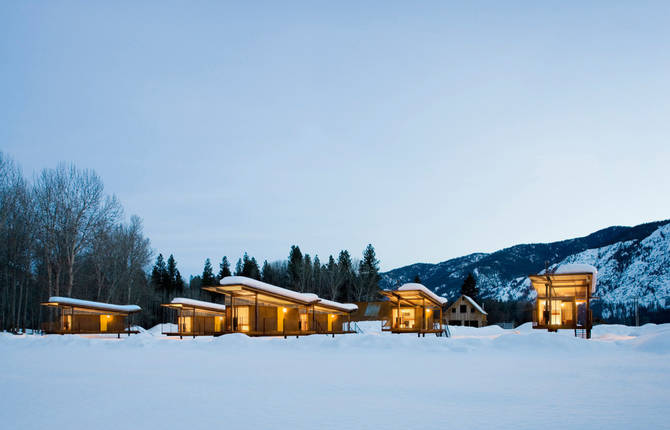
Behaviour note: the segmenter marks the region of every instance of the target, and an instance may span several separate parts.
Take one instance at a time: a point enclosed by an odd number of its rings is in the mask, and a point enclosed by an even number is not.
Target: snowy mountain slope
[[[670,307],[670,224],[659,228],[646,238],[640,241],[628,241],[601,248],[588,250],[565,259],[562,263],[570,263],[577,262],[591,264],[598,268],[599,274],[597,295],[600,299],[604,309],[603,316],[607,317],[609,312],[604,312],[609,308],[618,305],[630,304],[637,298],[639,305],[649,308],[663,308]]]
[[[589,263],[599,269],[598,296],[602,298],[603,316],[607,316],[607,309],[619,305],[629,305],[636,297],[644,307],[670,307],[670,220],[666,220],[632,227],[611,227],[581,238],[546,244],[519,245],[489,254],[473,254],[433,265],[425,264],[407,266],[382,274],[382,283],[385,289],[407,281],[418,275],[424,284],[445,297],[453,298],[458,295],[462,281],[471,271],[477,279],[482,297],[504,301],[534,299],[534,294],[527,279],[527,274],[541,272],[547,260],[551,265],[566,263]]]

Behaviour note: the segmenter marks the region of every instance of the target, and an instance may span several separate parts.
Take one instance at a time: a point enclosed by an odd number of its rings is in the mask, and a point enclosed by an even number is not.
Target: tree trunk
[[[74,273],[73,275],[74,263],[75,256],[72,253],[68,258],[67,263],[68,267],[67,268],[68,272],[67,274],[68,278],[67,283],[67,296],[71,298],[73,286],[73,281]]]

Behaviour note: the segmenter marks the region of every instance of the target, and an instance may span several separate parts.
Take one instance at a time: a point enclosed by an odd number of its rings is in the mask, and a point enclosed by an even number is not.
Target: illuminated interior
[[[533,275],[529,276],[531,283],[537,294],[536,306],[533,319],[534,328],[546,328],[551,330],[564,329],[590,328],[590,312],[587,305],[591,297],[593,273],[569,273],[549,274]]]
[[[392,311],[393,320],[396,326],[400,328],[409,329],[416,327],[416,321],[415,317],[416,313],[414,308],[406,307],[400,307],[400,309],[396,308],[393,308]]]
[[[288,336],[321,333],[338,333],[351,332],[345,320],[340,317],[349,315],[351,310],[341,304],[321,299],[313,294],[300,293],[267,284],[266,287],[255,285],[252,279],[249,284],[243,283],[232,285],[224,285],[203,287],[204,290],[225,295],[228,315],[235,320],[225,326],[225,332],[245,332],[251,336],[266,336],[281,335]]]
[[[40,303],[43,306],[47,306],[55,310],[54,315],[55,319],[52,321],[43,321],[41,324],[42,329],[47,333],[69,334],[90,333],[135,333],[127,325],[127,318],[129,314],[138,311],[124,312],[107,308],[108,304],[104,303],[90,302],[92,305],[63,303],[56,301]]]
[[[417,332],[421,333],[432,332],[439,333],[442,329],[442,304],[433,297],[420,290],[396,290],[392,291],[382,291],[381,294],[387,297],[391,303],[391,312],[390,319],[384,329],[385,330],[395,332]]]
[[[249,306],[235,306],[235,312],[237,319],[237,326],[239,331],[245,332],[249,331],[250,327],[249,316]]]
[[[277,331],[282,332],[283,332],[284,328],[284,320],[287,309],[284,307],[280,308],[277,308]]]

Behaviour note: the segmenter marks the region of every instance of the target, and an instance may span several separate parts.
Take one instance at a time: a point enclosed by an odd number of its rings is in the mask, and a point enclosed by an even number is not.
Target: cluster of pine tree
[[[378,298],[379,282],[379,261],[376,257],[374,248],[371,244],[366,247],[360,261],[353,260],[348,250],[342,250],[336,259],[331,255],[323,265],[317,255],[312,258],[309,254],[303,254],[298,245],[291,246],[287,260],[271,262],[265,260],[261,268],[255,257],[250,257],[246,252],[237,262],[232,273],[227,256],[222,258],[217,275],[208,257],[205,262],[202,274],[190,278],[188,291],[175,289],[167,291],[170,296],[180,290],[190,297],[220,302],[222,296],[201,291],[202,286],[216,285],[224,277],[234,275],[247,277],[300,292],[314,293],[326,299],[347,302],[374,300]],[[153,281],[154,277],[153,273],[161,273],[158,259],[152,275],[152,284],[157,288],[160,283]]]
[[[176,262],[172,253],[169,257],[166,263],[162,254],[159,254],[151,273],[150,281],[153,288],[160,294],[162,301],[166,301],[168,297],[178,294],[183,292],[185,285],[180,273],[176,266]]]

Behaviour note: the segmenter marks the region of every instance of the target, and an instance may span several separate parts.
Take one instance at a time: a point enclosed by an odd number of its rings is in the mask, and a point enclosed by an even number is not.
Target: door
[[[214,331],[217,333],[222,332],[223,322],[223,316],[215,316],[214,319]]]
[[[111,318],[111,315],[100,315],[100,331],[102,332],[106,332],[108,328],[108,322]]]
[[[61,329],[66,332],[70,332],[72,329],[72,315],[62,315],[62,325]]]
[[[308,329],[308,314],[306,313],[301,313],[300,316],[300,327],[301,331],[307,331]]]
[[[401,308],[401,328],[415,328],[415,309],[411,308]]]
[[[284,328],[284,322],[287,310],[285,307],[277,307],[277,331],[279,332],[283,332]]]
[[[243,332],[249,331],[250,324],[249,317],[249,306],[236,306],[237,316],[237,325],[239,330]]]
[[[551,303],[551,320],[550,324],[553,325],[561,325],[562,321],[562,308],[561,306],[562,302],[558,300],[552,300]]]
[[[329,332],[333,331],[333,324],[336,316],[332,314],[329,314],[328,316],[328,320],[327,329]]]
[[[192,323],[192,316],[183,316],[179,318],[179,332],[184,333],[192,333],[193,324]]]

